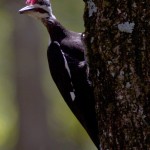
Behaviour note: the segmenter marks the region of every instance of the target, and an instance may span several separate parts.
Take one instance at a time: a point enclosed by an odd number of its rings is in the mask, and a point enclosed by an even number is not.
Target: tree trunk
[[[90,77],[91,77],[94,89],[96,102],[96,107],[99,129],[99,137],[101,150],[141,150],[146,150],[150,149],[150,65],[150,6],[150,0],[109,0],[105,1],[101,0],[88,0],[84,2],[86,4],[84,17],[85,23],[85,43],[87,47],[87,58],[90,69]]]

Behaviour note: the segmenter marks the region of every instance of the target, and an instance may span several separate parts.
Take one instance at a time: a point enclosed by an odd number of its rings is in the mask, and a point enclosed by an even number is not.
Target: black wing
[[[98,130],[95,111],[94,98],[93,92],[90,83],[88,82],[86,70],[87,70],[86,64],[85,64],[83,60],[82,62],[77,59],[71,57],[67,54],[63,52],[58,42],[52,42],[49,47],[48,49],[48,53],[47,53],[50,71],[53,79],[56,85],[64,99],[67,104],[77,118],[83,126],[97,147],[99,146],[99,142],[97,134],[98,134]]]
[[[73,91],[73,87],[72,85],[70,76],[68,71],[66,67],[64,58],[63,53],[58,42],[52,42],[49,47],[47,53],[49,66],[51,74],[52,77],[60,92],[64,99],[71,102],[71,94]]]

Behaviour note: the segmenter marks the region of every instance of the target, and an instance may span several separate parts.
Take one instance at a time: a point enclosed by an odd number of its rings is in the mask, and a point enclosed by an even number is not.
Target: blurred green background
[[[46,52],[49,38],[45,27],[38,21],[25,15],[18,14],[18,10],[24,6],[25,6],[25,1],[15,0],[8,1],[2,0],[0,2],[0,150],[77,150],[97,150],[83,129],[64,102],[51,78],[48,67]],[[84,32],[84,27],[83,19],[84,3],[80,0],[51,0],[53,11],[57,18],[66,28],[79,32]]]

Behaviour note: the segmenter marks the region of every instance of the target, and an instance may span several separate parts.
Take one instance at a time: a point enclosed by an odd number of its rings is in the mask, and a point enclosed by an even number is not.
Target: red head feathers
[[[26,4],[28,5],[32,5],[37,4],[50,6],[49,0],[26,0]]]
[[[28,5],[34,5],[35,4],[37,0],[27,0],[26,3]]]

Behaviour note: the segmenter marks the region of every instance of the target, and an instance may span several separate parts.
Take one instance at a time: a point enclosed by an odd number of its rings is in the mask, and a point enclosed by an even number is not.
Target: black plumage
[[[93,141],[98,148],[99,145],[98,134],[98,130],[96,118],[95,107],[95,103],[92,86],[91,85],[88,78],[87,70],[87,66],[85,61],[84,54],[85,48],[81,39],[81,34],[66,30],[57,20],[53,19],[51,20],[53,21],[48,20],[44,20],[44,24],[45,24],[47,28],[51,38],[51,43],[49,47],[48,48],[48,53],[47,53],[50,71],[53,79],[57,86],[66,103],[86,130]],[[74,91],[75,95],[75,99],[73,101],[70,94],[70,92]],[[65,65],[66,60],[70,71],[70,76],[67,69]],[[65,56],[65,61],[64,59]]]

